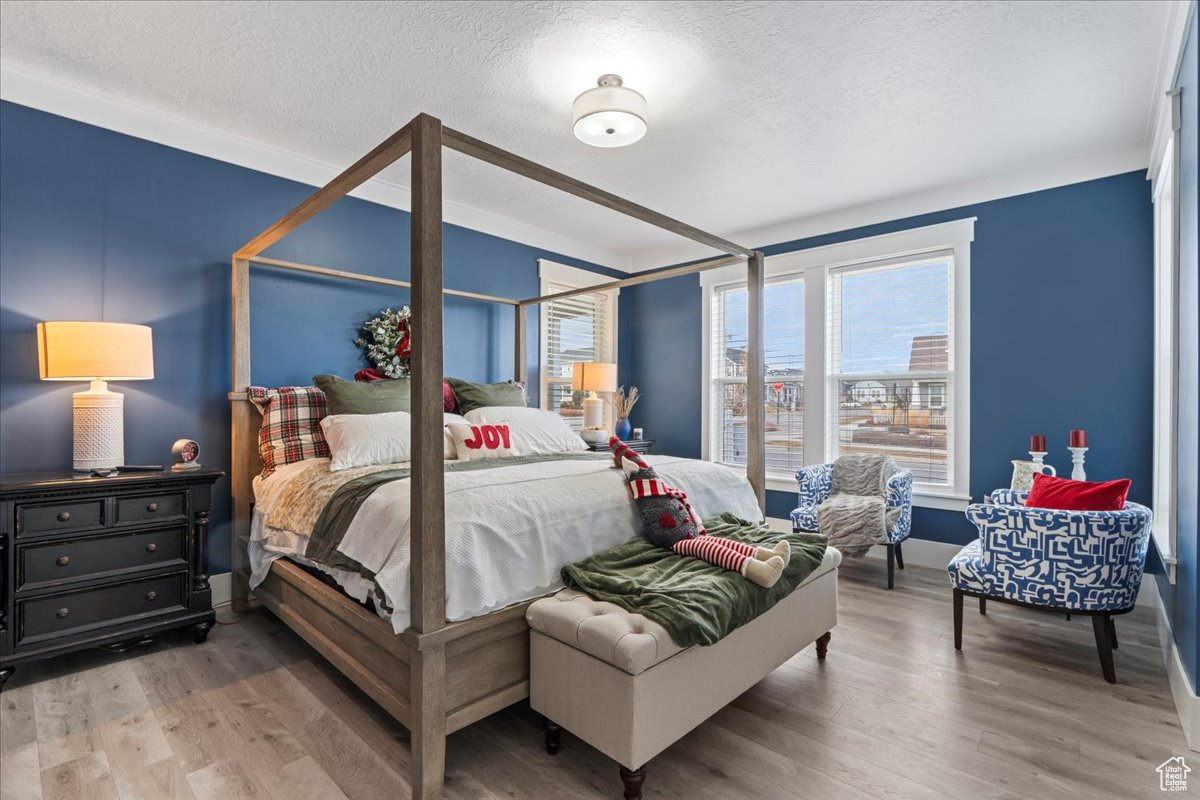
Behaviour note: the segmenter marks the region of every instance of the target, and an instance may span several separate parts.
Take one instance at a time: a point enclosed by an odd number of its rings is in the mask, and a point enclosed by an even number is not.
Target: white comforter
[[[559,572],[564,565],[637,537],[641,525],[626,488],[624,476],[608,459],[583,461],[569,460],[507,466],[484,470],[446,473],[446,543],[447,619],[464,620],[560,588]],[[393,608],[391,622],[398,633],[409,626],[410,480],[385,483],[362,504],[338,549],[376,574],[376,581]],[[664,456],[646,457],[665,482],[682,489],[701,518],[727,511],[746,519],[762,519],[754,494],[744,475],[729,467],[708,462]],[[256,585],[266,574],[270,561],[281,556],[302,557],[306,539],[265,525],[264,520],[297,465],[290,465],[256,482],[256,509],[251,551]],[[353,596],[363,600],[369,588],[357,575],[331,573]]]

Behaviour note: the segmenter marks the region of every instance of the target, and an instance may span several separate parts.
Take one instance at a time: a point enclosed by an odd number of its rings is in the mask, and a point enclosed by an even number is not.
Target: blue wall
[[[1179,166],[1180,191],[1179,284],[1179,392],[1177,458],[1177,562],[1175,584],[1170,584],[1162,574],[1158,574],[1158,587],[1181,659],[1192,681],[1193,692],[1200,684],[1200,647],[1197,628],[1200,623],[1200,525],[1200,454],[1197,449],[1200,438],[1200,276],[1198,272],[1198,165],[1200,116],[1198,112],[1198,65],[1197,22],[1194,10],[1176,84],[1181,91],[1181,160]]]
[[[185,435],[201,442],[203,464],[229,470],[230,297],[230,253],[313,191],[311,187],[11,104],[0,102],[0,470],[6,473],[71,467],[71,395],[86,385],[39,382],[34,332],[37,320],[94,319],[144,323],[153,327],[156,379],[112,385],[126,396],[126,459],[132,463],[164,463],[174,440]],[[255,271],[251,289],[253,381],[264,385],[307,384],[317,371],[350,374],[364,363],[353,343],[357,324],[384,306],[407,302],[407,292],[265,271]],[[347,198],[271,250],[273,256],[402,279],[409,278],[409,214],[363,201]],[[614,275],[584,262],[449,225],[444,244],[446,286],[519,298],[538,294],[537,259],[542,257]],[[511,377],[512,309],[454,299],[446,301],[446,374],[495,381]],[[218,487],[210,549],[214,573],[228,570],[229,495]],[[531,385],[536,385],[537,313],[529,319]]]
[[[1025,457],[1029,435],[1043,432],[1052,443],[1048,460],[1062,473],[1070,468],[1065,438],[1072,427],[1089,431],[1088,476],[1093,479],[1132,478],[1132,500],[1149,502],[1152,454],[1153,252],[1151,191],[1142,171],[762,248],[771,255],[969,217],[977,217],[971,263],[971,495],[976,498],[1010,482],[1012,458]],[[623,378],[646,391],[633,420],[661,444],[659,451],[698,458],[701,450],[701,398],[699,390],[702,346],[701,290],[694,275],[622,290]],[[976,533],[961,513],[916,508],[912,536],[946,542],[968,542]],[[791,493],[768,492],[768,515],[785,518],[796,503]]]

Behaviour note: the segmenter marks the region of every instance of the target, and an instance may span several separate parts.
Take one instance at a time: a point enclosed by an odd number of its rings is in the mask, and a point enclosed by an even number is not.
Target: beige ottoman
[[[561,729],[566,729],[619,763],[627,799],[640,798],[645,775],[644,764],[815,640],[819,659],[824,657],[837,616],[837,568],[842,555],[830,547],[820,567],[781,603],[710,647],[680,648],[662,626],[642,616],[568,589],[533,603],[526,613],[531,629],[531,706],[547,719],[547,751],[556,754]]]

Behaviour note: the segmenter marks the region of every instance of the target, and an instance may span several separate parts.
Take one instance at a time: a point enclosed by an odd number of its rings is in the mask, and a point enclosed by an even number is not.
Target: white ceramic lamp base
[[[608,431],[603,428],[604,420],[604,403],[593,390],[583,402],[584,415],[581,436],[584,440],[590,443],[598,443],[607,442],[609,436]]]
[[[91,382],[91,389],[73,394],[74,426],[73,465],[75,470],[81,472],[118,467],[124,463],[123,436],[123,394],[108,391],[106,381],[96,380]]]

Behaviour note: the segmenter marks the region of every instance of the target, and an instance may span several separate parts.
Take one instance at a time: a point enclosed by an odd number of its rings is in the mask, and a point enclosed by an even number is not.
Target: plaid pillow
[[[268,477],[277,467],[311,458],[330,458],[330,449],[319,424],[328,412],[324,394],[314,386],[271,389],[260,387],[249,387],[248,396],[261,412],[263,419],[260,427],[259,450],[263,468],[262,477]]]

